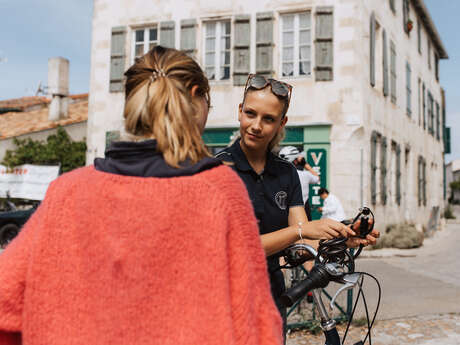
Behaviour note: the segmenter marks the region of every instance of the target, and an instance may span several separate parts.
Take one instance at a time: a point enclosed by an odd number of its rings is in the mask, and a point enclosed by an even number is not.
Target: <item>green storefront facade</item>
[[[307,161],[320,175],[321,179],[319,184],[315,185],[310,185],[309,198],[312,208],[312,215],[313,219],[320,219],[320,213],[315,209],[323,204],[318,195],[318,191],[320,187],[327,187],[329,184],[329,173],[328,169],[329,165],[330,149],[330,134],[331,124],[315,124],[317,125],[299,126],[287,126],[285,140],[280,144],[284,146],[289,145],[295,146],[307,153]],[[227,146],[231,140],[232,136],[238,131],[238,128],[210,128],[205,130],[203,138],[207,146],[215,153]]]

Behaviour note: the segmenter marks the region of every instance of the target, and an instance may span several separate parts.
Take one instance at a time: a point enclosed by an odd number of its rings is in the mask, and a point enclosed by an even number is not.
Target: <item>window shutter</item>
[[[426,176],[426,163],[425,159],[423,159],[422,164],[422,178],[423,196],[423,205],[426,206],[427,204],[427,198],[426,187],[427,183]]]
[[[422,96],[423,114],[423,129],[426,129],[426,90],[425,83],[423,83],[422,86]]]
[[[173,21],[166,21],[160,23],[160,44],[164,47],[171,48],[175,48],[175,22]]]
[[[389,0],[391,10],[395,13],[396,11],[395,5],[395,1],[393,0]]]
[[[419,20],[417,20],[417,39],[418,51],[421,55],[422,52],[421,41],[421,30],[422,26],[421,25],[421,21]]]
[[[409,62],[406,61],[406,112],[409,117],[412,115],[412,98],[411,79],[412,77],[411,72],[411,68]]]
[[[110,65],[110,71],[109,92],[119,92],[123,91],[123,76],[125,68],[125,61],[126,53],[125,55],[126,32],[126,27],[113,27],[111,33],[111,42]]]
[[[391,80],[390,78],[391,83],[390,88],[391,86],[391,101],[396,105],[397,95],[396,91],[397,92],[396,88],[397,86],[397,82],[396,77],[397,79],[396,68],[396,49],[395,45],[393,41],[390,41],[390,66]]]
[[[181,21],[180,44],[180,49],[185,52],[188,56],[194,57],[196,50],[196,31],[197,23],[196,19],[186,19]]]
[[[389,74],[388,63],[388,52],[387,37],[385,29],[384,28],[382,33],[383,51],[383,93],[385,97],[388,96],[389,90],[389,77],[388,72]]]
[[[445,140],[445,144],[444,153],[446,154],[450,154],[451,152],[451,142],[450,127],[445,127],[444,132]]]
[[[417,177],[418,191],[417,195],[418,199],[418,206],[421,206],[422,204],[422,159],[423,158],[419,157],[418,162],[418,175]]]
[[[261,13],[257,13],[256,18],[257,18],[256,33],[256,73],[264,75],[268,77],[272,77],[274,72],[273,63],[273,49],[274,45],[273,34],[274,17],[273,12],[265,12]]]
[[[372,13],[370,19],[370,83],[373,88],[375,85],[375,44],[376,26],[375,13]]]
[[[234,53],[233,80],[233,84],[236,86],[244,86],[247,79],[247,77],[250,72],[250,15],[239,15],[235,17],[234,30],[234,47],[233,45]]]
[[[396,201],[399,206],[401,203],[401,149],[399,144],[397,144],[396,147]]]
[[[315,81],[329,81],[333,80],[333,33],[334,29],[333,16],[333,7],[318,7],[316,11],[316,27],[315,50],[315,58],[316,62],[315,73]]]
[[[406,33],[409,34],[408,25],[407,25],[409,17],[409,0],[404,0],[402,1],[403,7],[403,28]]]
[[[371,190],[371,201],[373,205],[375,205],[377,200],[376,187],[377,179],[376,181],[377,175],[376,177],[377,163],[377,140],[378,134],[374,131],[371,136]]]
[[[436,128],[435,126],[436,134],[436,138],[439,142],[440,138],[440,107],[438,102],[436,102]]]
[[[384,136],[381,141],[381,201],[383,205],[386,205],[387,197],[386,179],[387,171],[386,162],[387,148],[387,144],[386,139]]]

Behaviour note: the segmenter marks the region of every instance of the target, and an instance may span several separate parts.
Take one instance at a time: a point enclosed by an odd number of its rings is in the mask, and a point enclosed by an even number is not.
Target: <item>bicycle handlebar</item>
[[[290,307],[298,300],[305,295],[308,291],[319,288],[323,288],[327,286],[331,280],[331,276],[322,265],[315,265],[310,272],[310,276],[298,284],[292,287],[284,293],[281,297],[281,301],[285,306]]]

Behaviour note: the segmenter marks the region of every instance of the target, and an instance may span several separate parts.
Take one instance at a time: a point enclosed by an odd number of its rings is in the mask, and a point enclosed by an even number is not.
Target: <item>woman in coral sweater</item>
[[[201,139],[209,108],[209,84],[198,64],[184,54],[175,50],[156,47],[134,64],[126,73],[125,131],[133,140],[113,144],[108,148],[104,159],[96,159],[94,165],[75,170],[60,177],[50,185],[45,199],[19,235],[0,256],[0,344],[44,344],[49,345],[90,344],[175,344],[282,344],[281,320],[271,296],[265,258],[254,213],[244,185],[235,172],[209,156]]]

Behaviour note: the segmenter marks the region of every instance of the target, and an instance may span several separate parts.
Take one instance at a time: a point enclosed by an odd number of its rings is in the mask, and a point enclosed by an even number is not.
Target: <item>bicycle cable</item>
[[[357,344],[364,344],[369,336],[369,345],[373,344],[371,343],[371,330],[373,326],[380,306],[381,296],[381,286],[377,279],[372,275],[366,272],[356,272],[356,273],[371,277],[376,283],[378,288],[378,298],[376,308],[372,320],[369,325],[369,317],[368,308],[364,293],[362,287],[364,280],[363,276],[359,286],[359,291],[352,310],[349,321],[342,340],[342,344],[344,344],[356,309],[357,305],[359,301],[359,298],[362,294],[363,298],[363,303],[365,308],[367,321],[368,325],[368,331],[363,341],[356,343]]]

